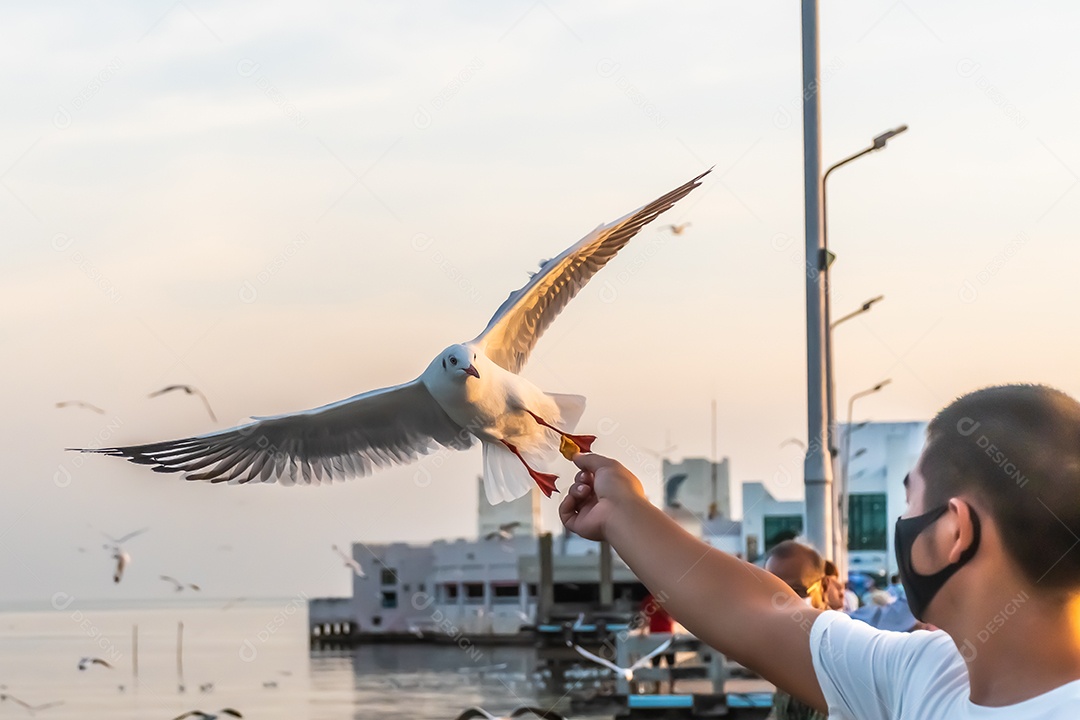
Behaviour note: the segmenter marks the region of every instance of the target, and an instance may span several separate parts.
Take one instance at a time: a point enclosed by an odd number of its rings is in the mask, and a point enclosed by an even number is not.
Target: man
[[[886,588],[886,592],[895,599],[900,600],[906,600],[906,596],[898,573],[891,576],[889,585]]]
[[[939,413],[929,426],[926,447],[905,482],[908,509],[896,525],[896,550],[903,583],[913,616],[942,630],[904,634],[880,631],[840,613],[809,608],[781,579],[703,544],[646,501],[639,481],[618,462],[592,453],[575,457],[580,470],[559,510],[564,523],[572,532],[596,540],[605,539],[653,593],[664,593],[667,608],[691,633],[832,718],[937,720],[1012,719],[1062,720],[1075,717],[1080,703],[1080,403],[1061,392],[1040,386],[1018,385],[984,389],[964,396]]]
[[[785,582],[794,592],[811,606],[820,609],[828,609],[830,599],[843,598],[838,590],[839,581],[827,576],[827,564],[815,549],[792,540],[787,540],[777,544],[771,551],[765,563],[765,569]],[[775,720],[824,720],[825,715],[795,698],[781,688],[776,690],[771,718]]]
[[[859,608],[859,600],[857,595],[848,588],[846,584],[840,578],[838,567],[830,560],[825,560],[825,576],[832,579],[826,597],[827,608],[833,610],[839,610],[850,613]]]

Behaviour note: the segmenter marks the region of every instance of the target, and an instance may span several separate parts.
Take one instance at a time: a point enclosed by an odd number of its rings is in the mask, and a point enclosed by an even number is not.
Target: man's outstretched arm
[[[810,628],[820,612],[806,605],[785,583],[764,570],[715,549],[692,536],[645,498],[639,480],[617,461],[591,453],[574,457],[580,471],[560,507],[561,519],[568,529],[588,539],[606,540],[676,620],[702,640],[824,713],[827,706],[812,664],[809,640]]]

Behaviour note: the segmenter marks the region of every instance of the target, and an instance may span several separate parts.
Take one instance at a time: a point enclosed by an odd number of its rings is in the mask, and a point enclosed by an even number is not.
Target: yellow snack
[[[578,454],[579,450],[578,446],[566,436],[561,436],[559,451],[567,460],[573,461],[574,457]]]

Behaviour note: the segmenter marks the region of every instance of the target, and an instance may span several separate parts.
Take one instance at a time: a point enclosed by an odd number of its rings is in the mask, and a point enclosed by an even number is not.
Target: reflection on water
[[[247,602],[224,609],[227,603],[203,600],[172,606],[144,603],[122,609],[74,600],[58,609],[0,613],[0,685],[4,692],[34,705],[60,700],[65,704],[41,711],[35,717],[47,719],[168,720],[193,708],[213,712],[225,707],[237,708],[248,718],[287,718],[291,720],[341,720],[352,718],[451,719],[466,707],[477,705],[500,714],[523,704],[568,711],[568,688],[537,673],[534,649],[513,647],[374,645],[348,651],[308,653],[306,608],[293,599]],[[81,672],[77,668],[80,657],[96,656],[108,659],[115,669],[96,666]],[[0,718],[29,716],[12,701],[0,702]],[[176,651],[177,624],[184,623],[182,676],[178,675]],[[138,625],[138,678],[134,678],[132,635]]]

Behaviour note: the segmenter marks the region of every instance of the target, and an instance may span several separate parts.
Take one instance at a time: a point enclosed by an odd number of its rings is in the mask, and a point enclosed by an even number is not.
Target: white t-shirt
[[[878,630],[841,612],[827,611],[819,616],[812,627],[810,641],[814,668],[828,706],[830,720],[1073,720],[1080,716],[1080,679],[1025,701],[1005,707],[988,707],[973,704],[969,698],[969,685],[966,665],[950,636],[943,631],[902,633]]]

